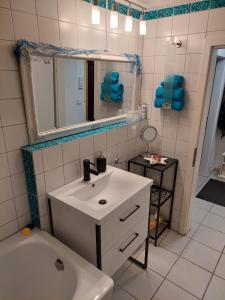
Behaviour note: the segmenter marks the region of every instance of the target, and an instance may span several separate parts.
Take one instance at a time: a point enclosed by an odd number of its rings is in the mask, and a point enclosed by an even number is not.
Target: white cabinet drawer
[[[102,253],[104,254],[112,248],[127,232],[131,230],[136,223],[143,219],[143,218],[149,212],[150,190],[149,186],[134,196],[132,201],[132,199],[118,212],[112,216],[108,222],[102,225],[101,232],[101,237]]]
[[[134,252],[143,242],[146,238],[147,237],[148,225],[148,214],[145,214],[142,221],[141,221],[132,228],[132,230],[127,233],[117,244],[102,257],[102,271],[111,276],[116,272],[119,268]]]

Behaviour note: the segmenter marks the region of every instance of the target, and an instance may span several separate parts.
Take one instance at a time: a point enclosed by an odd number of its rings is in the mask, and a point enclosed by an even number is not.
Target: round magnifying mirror
[[[148,126],[144,128],[143,128],[140,135],[141,140],[146,144],[146,152],[143,154],[144,156],[149,155],[148,150],[148,145],[152,143],[157,137],[158,133],[156,128],[152,126]]]

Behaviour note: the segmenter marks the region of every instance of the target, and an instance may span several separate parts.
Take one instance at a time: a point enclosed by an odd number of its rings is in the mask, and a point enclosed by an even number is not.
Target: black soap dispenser
[[[102,153],[97,157],[96,162],[96,167],[98,172],[105,172],[106,170],[106,157],[104,157],[104,155]]]

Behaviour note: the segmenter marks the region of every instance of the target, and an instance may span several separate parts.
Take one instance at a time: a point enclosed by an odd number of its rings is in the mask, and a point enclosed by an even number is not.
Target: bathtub
[[[20,232],[0,243],[0,300],[100,300],[98,299],[110,300],[113,286],[113,280],[97,269],[89,263],[46,232],[34,229],[29,237],[24,237]]]

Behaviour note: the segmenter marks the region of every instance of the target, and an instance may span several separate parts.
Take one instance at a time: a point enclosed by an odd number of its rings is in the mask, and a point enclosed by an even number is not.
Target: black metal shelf
[[[143,158],[144,157],[140,155],[128,161],[128,171],[130,171],[131,164],[137,165],[143,167],[143,176],[147,178],[147,169],[150,169],[159,172],[160,176],[160,181],[159,185],[153,185],[151,191],[150,207],[156,208],[157,215],[156,222],[156,229],[149,231],[148,237],[154,240],[155,247],[157,244],[157,240],[166,229],[171,227],[172,214],[173,204],[175,189],[176,179],[178,164],[178,159],[168,158],[165,165],[152,165]],[[165,172],[172,167],[174,170],[172,181],[172,186],[171,190],[164,188],[163,180]],[[170,201],[169,216],[166,216],[168,220],[164,220],[164,222],[160,225],[160,208],[168,201]]]
[[[156,228],[153,229],[149,231],[149,238],[153,239],[154,241],[158,239],[163,233],[168,227],[169,229],[170,222],[166,220],[164,220],[163,223],[159,224],[158,225],[158,231],[156,234]]]
[[[173,192],[168,190],[164,188],[161,188],[161,196],[160,193],[160,187],[157,187],[156,189],[155,185],[153,188],[152,186],[151,197],[151,206],[156,207],[156,208],[160,207],[164,204],[169,200],[170,200],[173,195]]]

